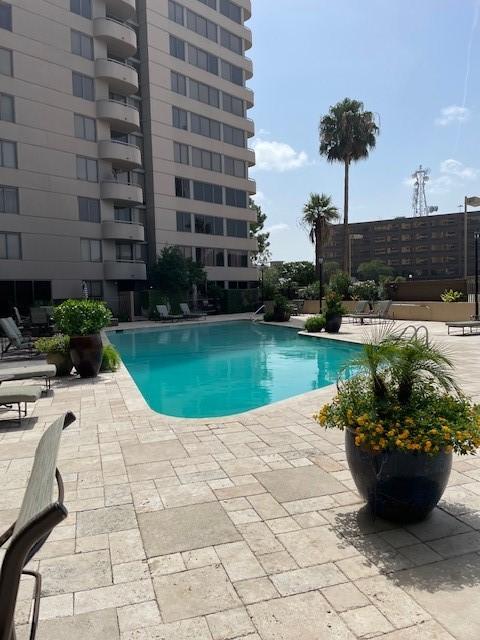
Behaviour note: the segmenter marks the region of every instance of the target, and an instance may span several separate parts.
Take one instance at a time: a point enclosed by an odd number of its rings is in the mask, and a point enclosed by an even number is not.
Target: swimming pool
[[[316,339],[299,336],[296,329],[241,321],[224,323],[206,323],[108,333],[109,340],[118,348],[125,365],[149,406],[155,411],[175,417],[196,418],[225,416],[253,409],[334,383],[340,368],[359,352],[360,346],[327,339]]]

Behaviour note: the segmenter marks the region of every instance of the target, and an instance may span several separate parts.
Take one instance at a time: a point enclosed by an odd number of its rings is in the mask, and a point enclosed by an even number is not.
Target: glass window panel
[[[84,17],[88,19],[92,19],[91,0],[70,0],[70,8],[71,12],[75,13]]]
[[[20,235],[16,233],[6,233],[6,250],[8,259],[20,259],[21,257],[20,239]]]
[[[172,112],[173,126],[180,129],[184,130],[188,130],[188,118],[187,111],[180,109],[176,107],[172,107]],[[193,129],[193,120],[192,122],[192,131]]]
[[[7,30],[12,31],[12,9],[10,4],[5,2],[0,2],[0,27]]]
[[[185,60],[185,42],[171,35],[170,36],[170,54],[175,57],[180,59]],[[189,49],[190,51],[190,46]]]
[[[18,189],[14,187],[0,186],[0,213],[18,214]]]
[[[14,100],[13,96],[5,94],[0,94],[0,120],[11,122],[14,122]]]
[[[182,25],[184,24],[183,7],[172,0],[169,0],[168,5],[169,19],[177,23]]]
[[[12,76],[13,72],[12,57],[12,51],[4,48],[0,48],[0,73],[5,75]]]
[[[172,91],[180,94],[186,96],[187,93],[186,88],[186,78],[184,75],[171,71],[171,87]]]
[[[0,166],[8,168],[17,168],[17,159],[16,144],[17,143],[3,140],[0,140]]]
[[[220,13],[221,13],[232,20],[240,24],[242,23],[242,12],[241,8],[230,0],[220,0]]]

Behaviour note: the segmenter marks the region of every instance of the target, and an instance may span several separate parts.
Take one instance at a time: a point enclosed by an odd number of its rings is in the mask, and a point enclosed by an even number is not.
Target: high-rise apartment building
[[[226,287],[244,288],[256,285],[257,276],[249,258],[256,247],[248,228],[256,217],[248,208],[249,196],[255,193],[255,184],[247,175],[256,158],[246,144],[254,132],[253,122],[246,115],[253,102],[253,92],[245,86],[252,73],[252,62],[244,53],[251,45],[251,31],[243,24],[251,15],[249,0],[37,0],[0,0],[0,298],[3,307],[80,295],[85,281],[90,295],[115,302],[119,291],[145,288],[146,262],[154,260],[164,246],[173,245],[206,267],[208,278]]]

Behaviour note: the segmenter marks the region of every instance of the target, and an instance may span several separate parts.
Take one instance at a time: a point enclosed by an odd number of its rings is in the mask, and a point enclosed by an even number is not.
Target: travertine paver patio
[[[0,421],[0,528],[5,529],[13,521],[26,484],[34,448],[44,428],[62,411],[73,410],[78,419],[63,435],[59,465],[64,478],[69,515],[32,562],[44,574],[39,640],[313,640],[379,637],[388,640],[472,640],[480,637],[480,458],[457,459],[443,502],[427,522],[400,528],[369,517],[358,498],[345,461],[342,433],[326,432],[312,420],[312,414],[334,390],[329,388],[237,416],[211,420],[177,420],[156,414],[147,407],[125,370],[90,381],[56,381],[51,394],[41,399],[21,428]],[[430,323],[431,335],[438,334],[452,351],[464,389],[480,400],[480,337],[447,338],[444,326]],[[24,580],[17,609],[20,638],[26,638],[31,584]],[[340,339],[360,340],[365,329],[347,324]]]

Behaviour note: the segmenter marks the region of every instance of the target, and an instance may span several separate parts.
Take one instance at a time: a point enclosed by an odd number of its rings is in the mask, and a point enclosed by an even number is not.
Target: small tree
[[[393,276],[393,269],[382,261],[377,259],[376,259],[359,264],[357,271],[358,274],[362,280],[373,280],[378,283],[385,279]]]
[[[256,222],[250,223],[250,237],[257,239],[258,249],[256,253],[252,255],[252,262],[257,265],[266,264],[269,260],[271,256],[270,250],[269,233],[263,230],[267,218],[266,214],[262,212],[260,205],[256,204],[252,198],[249,198],[249,209],[255,212],[257,218]]]
[[[303,287],[313,283],[316,279],[315,268],[312,262],[308,261],[297,261],[295,262],[285,262],[280,268],[280,277],[284,279],[296,283],[299,287]]]
[[[187,294],[193,285],[203,284],[206,280],[206,273],[204,268],[198,263],[194,262],[190,259],[184,257],[178,247],[172,246],[168,246],[163,248],[160,255],[150,271],[150,283],[152,287],[167,295],[178,297]]]
[[[346,273],[342,271],[337,271],[339,272],[334,273],[330,279],[329,288],[340,296],[344,300],[349,299],[350,295],[350,288],[352,282],[350,276]]]

